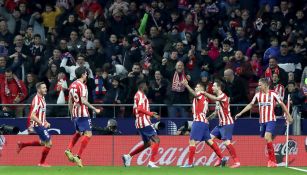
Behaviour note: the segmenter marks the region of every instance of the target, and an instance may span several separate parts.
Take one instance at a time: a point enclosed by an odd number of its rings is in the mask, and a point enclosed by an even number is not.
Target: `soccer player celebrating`
[[[212,100],[216,102],[216,106],[215,111],[213,115],[217,115],[219,118],[219,126],[216,126],[211,132],[211,137],[212,139],[217,138],[221,140],[222,140],[234,161],[234,165],[230,166],[232,168],[236,168],[240,167],[240,163],[236,155],[236,152],[231,142],[233,133],[234,123],[233,119],[232,119],[230,111],[229,98],[226,94],[222,92],[222,82],[218,80],[215,80],[213,86],[213,92],[216,96],[210,94],[206,92],[204,92],[205,96]]]
[[[47,94],[47,88],[45,83],[44,82],[40,82],[36,84],[37,93],[35,97],[33,99],[31,104],[30,111],[28,118],[28,129],[30,130],[34,129],[34,130],[39,137],[40,138],[39,142],[38,140],[30,142],[18,142],[17,145],[18,146],[17,151],[18,155],[22,149],[28,146],[44,146],[40,162],[37,166],[45,167],[49,167],[51,166],[46,163],[45,162],[46,158],[50,150],[52,145],[51,138],[48,132],[47,128],[49,128],[51,124],[47,122],[46,117],[46,104],[44,96]]]
[[[277,166],[274,148],[272,143],[273,139],[273,137],[276,125],[276,118],[274,113],[274,109],[277,101],[279,103],[282,109],[285,113],[287,122],[290,123],[293,121],[292,117],[287,109],[285,105],[275,91],[271,90],[269,90],[269,83],[267,79],[263,78],[261,78],[258,83],[259,89],[260,91],[256,93],[252,100],[241,112],[237,114],[235,118],[239,118],[242,114],[250,110],[255,102],[258,101],[259,107],[259,112],[260,116],[259,120],[260,124],[260,133],[261,137],[264,137],[267,143],[268,158],[269,158],[267,166],[270,167],[275,167]]]
[[[123,155],[122,157],[124,165],[125,167],[130,166],[132,157],[137,154],[141,152],[150,146],[151,146],[152,149],[151,156],[150,160],[148,164],[148,167],[153,168],[160,168],[154,163],[155,161],[155,156],[157,155],[159,146],[160,140],[155,129],[152,126],[150,119],[150,117],[155,117],[156,119],[160,119],[160,116],[155,112],[150,112],[149,106],[149,102],[145,94],[148,90],[148,89],[147,85],[145,81],[141,81],[139,82],[138,83],[138,90],[134,97],[134,101],[133,112],[136,116],[135,125],[144,143],[138,147],[128,154]]]
[[[69,90],[69,100],[68,104],[72,119],[73,119],[76,131],[70,143],[65,151],[65,154],[71,162],[76,162],[79,167],[83,167],[81,157],[80,159],[82,153],[86,147],[92,135],[91,122],[90,115],[88,109],[89,108],[93,110],[97,113],[100,113],[100,109],[98,109],[91,105],[88,101],[88,92],[86,84],[85,85],[87,78],[88,74],[86,68],[82,67],[78,67],[75,72],[77,79],[70,85]],[[81,141],[81,145],[78,152],[75,156],[72,154],[71,150],[82,135]]]
[[[214,150],[216,154],[219,158],[217,162],[216,162],[214,166],[225,166],[227,160],[224,158],[219,147],[218,147],[217,143],[213,141],[210,136],[209,127],[208,121],[206,117],[206,114],[208,110],[208,101],[207,97],[204,96],[203,92],[205,91],[205,87],[202,83],[198,83],[195,88],[195,91],[189,86],[187,81],[186,80],[182,82],[185,86],[194,97],[193,102],[193,118],[194,118],[192,126],[190,135],[189,148],[189,155],[188,164],[181,166],[183,168],[189,168],[193,167],[194,156],[195,154],[196,148],[196,144],[199,142],[204,141]]]

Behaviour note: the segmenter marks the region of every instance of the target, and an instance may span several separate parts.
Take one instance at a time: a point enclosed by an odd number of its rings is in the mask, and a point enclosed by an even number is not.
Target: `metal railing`
[[[47,106],[47,116],[50,116],[50,113],[52,117],[69,117],[68,104],[46,104]],[[16,117],[26,117],[26,116],[30,109],[29,108],[30,104],[0,104],[0,106],[1,110],[3,106],[13,109],[11,111],[7,112],[7,115],[13,114],[14,112]],[[114,118],[118,118],[116,110],[126,110],[123,108],[128,107],[133,107],[133,104],[93,104],[93,106],[105,108],[108,108],[109,111],[111,106],[113,109],[113,115],[107,117]],[[156,109],[154,111],[160,113],[158,114],[162,114],[162,108],[173,107],[192,107],[192,104],[150,104],[150,107],[152,107]],[[240,107],[243,109],[247,104],[230,104],[231,107]],[[245,113],[245,117],[252,118],[252,111],[250,111],[248,116]],[[209,108],[215,106],[215,104],[209,104]],[[62,116],[57,116],[58,113],[58,115],[62,112]],[[132,114],[132,109],[130,110],[131,114]],[[6,113],[6,110],[2,112]],[[21,112],[23,114],[20,116]],[[16,113],[18,114],[20,115],[16,115]],[[51,114],[55,113],[55,115]],[[120,108],[122,109],[117,109]],[[189,109],[188,112],[190,111]]]

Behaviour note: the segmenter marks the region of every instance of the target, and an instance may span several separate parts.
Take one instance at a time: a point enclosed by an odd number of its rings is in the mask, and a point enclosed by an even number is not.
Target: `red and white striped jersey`
[[[32,120],[31,121],[31,117],[32,113],[34,113],[36,118],[37,118],[41,121],[43,126],[45,125],[46,119],[46,105],[45,98],[42,96],[38,94],[33,98],[31,105],[29,114],[28,119],[28,127],[35,127],[39,126],[38,123]]]
[[[78,80],[76,80],[71,84],[69,88],[69,92],[71,97],[73,106],[72,109],[72,117],[89,117],[90,115],[88,109],[88,107],[82,103],[81,97],[86,97],[84,98],[88,99],[88,92],[87,87],[85,84]]]
[[[193,100],[193,115],[194,121],[198,121],[208,123],[208,120],[206,118],[206,114],[208,110],[208,101],[207,97],[206,97],[201,93],[197,93],[195,98]]]
[[[136,121],[135,122],[136,128],[143,128],[147,126],[151,125],[150,116],[151,118],[152,113],[149,108],[149,102],[146,96],[143,92],[139,91],[135,94],[134,99],[133,113],[134,113],[136,117]]]
[[[259,122],[261,123],[265,123],[271,121],[276,121],[276,119],[274,111],[275,105],[276,107],[276,102],[280,103],[282,102],[279,96],[275,91],[271,90],[267,93],[259,92],[257,92],[253,98],[251,103],[254,104],[255,104],[256,100],[258,101],[259,109],[259,116],[260,114]]]
[[[274,91],[279,95],[281,100],[283,101],[284,99],[285,93],[285,89],[283,85],[281,84],[276,84],[274,87]]]
[[[226,125],[233,124],[234,122],[231,116],[230,109],[229,101],[229,97],[224,93],[223,93],[217,97],[216,105],[216,109],[215,110],[219,118],[219,125],[224,126],[222,125]]]

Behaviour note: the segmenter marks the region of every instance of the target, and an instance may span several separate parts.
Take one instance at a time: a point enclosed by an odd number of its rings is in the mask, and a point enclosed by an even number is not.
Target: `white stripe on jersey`
[[[197,93],[195,98],[193,100],[193,117],[194,121],[198,121],[208,123],[208,120],[206,118],[206,114],[208,110],[208,100],[203,94],[199,93]]]
[[[234,122],[231,116],[230,109],[229,100],[228,96],[224,93],[223,93],[217,97],[219,99],[216,102],[216,108],[217,114],[219,118],[219,125],[226,125],[233,124]]]
[[[278,84],[274,86],[274,90],[280,97],[283,102],[285,94],[285,89],[283,85],[282,84]]]
[[[143,128],[147,126],[151,125],[150,116],[139,112],[137,109],[137,108],[141,108],[147,111],[150,111],[149,106],[149,102],[145,94],[140,91],[139,91],[135,94],[134,99],[134,103],[133,110],[136,117],[136,121],[135,122],[136,128]]]
[[[83,83],[78,80],[76,80],[70,85],[69,92],[72,98],[73,108],[72,106],[73,110],[72,117],[89,117],[88,107],[82,103],[82,102],[81,98],[84,97],[87,99],[88,99],[88,93],[87,86]]]
[[[37,95],[33,98],[30,109],[29,118],[31,117],[32,113],[34,113],[36,118],[38,118],[42,123],[42,125],[44,125],[46,120],[46,103],[44,97]],[[31,126],[38,126],[38,123],[34,121],[32,121],[30,122]]]
[[[256,93],[251,103],[253,104],[257,101],[256,100],[258,101],[259,111],[260,119],[259,117],[259,122],[261,123],[265,123],[271,121],[276,121],[274,110],[275,107],[277,102],[280,103],[282,102],[278,94],[274,91],[269,91],[268,93],[264,93],[260,92]]]

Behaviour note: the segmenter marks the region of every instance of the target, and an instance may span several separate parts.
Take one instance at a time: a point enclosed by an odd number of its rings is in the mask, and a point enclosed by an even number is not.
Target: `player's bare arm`
[[[252,102],[251,104],[250,102],[244,109],[235,116],[235,119],[237,119],[244,113],[250,110],[253,106]]]
[[[97,113],[100,113],[100,109],[95,108],[94,106],[89,103],[85,97],[81,97],[82,103],[88,107],[93,110]]]
[[[279,103],[284,113],[285,111],[286,115],[286,119],[289,124],[291,124],[293,121],[293,119],[287,108],[283,102]]]
[[[153,117],[159,120],[160,120],[160,114],[159,116],[157,112],[153,112],[152,118]]]
[[[68,103],[69,111],[72,115],[73,114],[72,111],[73,107],[72,98],[71,94],[69,92],[69,96]]]
[[[210,99],[214,101],[219,101],[219,98],[213,95],[208,93],[209,92],[203,91],[203,94]]]
[[[182,83],[195,98],[197,96],[195,91],[190,87],[187,80],[183,80]]]
[[[216,116],[216,112],[215,111],[208,117],[206,118],[209,120],[214,119]]]
[[[42,122],[36,117],[35,112],[32,112],[31,117],[30,117],[32,121],[38,122],[37,123],[41,126],[42,126]]]

